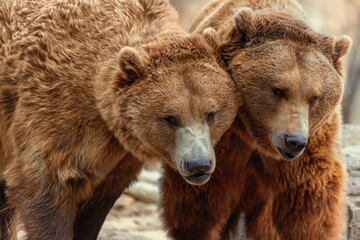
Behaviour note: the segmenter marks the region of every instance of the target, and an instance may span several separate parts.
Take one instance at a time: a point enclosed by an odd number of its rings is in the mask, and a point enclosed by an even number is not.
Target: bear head
[[[217,63],[213,54],[217,41],[215,31],[207,30],[202,36],[192,35],[170,42],[150,44],[134,47],[127,46],[122,48],[117,55],[102,71],[97,79],[97,83],[95,88],[98,108],[103,118],[114,135],[125,148],[138,158],[145,161],[159,160],[177,170],[190,184],[199,185],[207,182],[215,168],[215,155],[213,147],[219,140],[222,135],[230,126],[236,115],[240,102],[235,85],[231,78]]]
[[[303,21],[282,13],[255,14],[250,8],[241,8],[235,15],[232,29],[220,44],[218,51],[218,60],[230,73],[240,89],[243,100],[243,104],[239,111],[243,126],[250,140],[259,151],[268,156],[278,159],[293,160],[304,151],[309,137],[313,135],[334,113],[338,107],[342,96],[344,82],[339,59],[348,52],[352,41],[346,36],[339,39],[315,32]]]

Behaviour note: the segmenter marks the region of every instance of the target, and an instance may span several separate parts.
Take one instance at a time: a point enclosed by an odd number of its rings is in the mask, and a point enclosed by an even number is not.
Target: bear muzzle
[[[205,125],[198,124],[191,126],[178,129],[177,149],[175,158],[179,173],[180,173],[187,182],[193,185],[201,185],[205,183],[210,179],[213,172],[215,168],[216,162],[215,154],[210,137],[209,128]]]
[[[190,183],[196,185],[204,184],[205,183],[210,179],[211,175],[211,170],[212,164],[210,160],[202,159],[199,160],[191,162],[186,162],[185,167],[186,171],[191,175],[187,176],[184,176],[185,180]]]
[[[307,138],[301,135],[289,135],[285,134],[283,138],[283,142],[280,146],[276,146],[277,149],[282,156],[287,160],[292,160],[294,159],[302,153],[306,146],[307,142]]]

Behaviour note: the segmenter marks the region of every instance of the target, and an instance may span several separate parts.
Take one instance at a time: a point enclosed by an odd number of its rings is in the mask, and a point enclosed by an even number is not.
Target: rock
[[[345,163],[348,170],[349,171],[360,171],[360,143],[359,145],[351,146],[343,148],[343,154]]]
[[[347,187],[348,203],[347,211],[348,217],[348,227],[344,239],[349,240],[360,240],[360,144],[355,146],[350,146],[343,149],[344,161],[347,169],[348,175]]]
[[[121,195],[114,204],[114,206],[112,207],[118,208],[127,207],[132,204],[136,201],[135,198],[130,195],[124,193],[124,194]]]
[[[139,200],[149,203],[156,203],[158,202],[160,197],[159,182],[161,177],[160,173],[156,171],[143,169],[143,170],[138,177],[138,181],[136,182],[125,190],[125,193],[130,195]]]
[[[353,198],[349,198],[348,203],[348,221],[347,238],[343,238],[349,240],[359,240],[360,238],[360,195],[359,197]]]
[[[360,145],[356,145],[358,146],[353,146],[347,147],[343,149],[344,160],[348,174],[347,189],[347,193],[349,197],[354,196],[359,196],[360,198]]]
[[[161,178],[161,174],[160,173],[156,171],[146,170],[144,169],[140,174],[138,177],[138,180],[141,181],[142,181],[155,184],[159,184],[160,178]]]
[[[249,240],[246,236],[246,230],[245,232],[246,227],[245,222],[245,215],[246,214],[242,213],[240,218],[238,230],[238,235],[236,239],[239,240]]]
[[[344,124],[342,130],[342,141],[343,147],[351,146],[356,145],[360,145],[360,125]]]
[[[146,182],[142,181],[139,181],[134,184],[125,190],[125,193],[129,194],[135,198],[148,203],[156,203],[158,202],[160,197],[160,193],[159,186],[156,184]]]

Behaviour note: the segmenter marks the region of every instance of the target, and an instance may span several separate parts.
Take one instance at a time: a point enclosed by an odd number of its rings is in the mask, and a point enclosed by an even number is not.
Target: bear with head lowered
[[[195,21],[191,31],[200,33],[210,26],[222,37],[217,53],[217,60],[229,73],[237,84],[244,103],[238,110],[238,115],[232,126],[224,135],[216,147],[217,167],[210,181],[206,184],[199,187],[187,186],[178,174],[169,168],[165,169],[165,176],[162,185],[163,196],[162,200],[163,216],[169,235],[175,239],[228,239],[236,233],[241,212],[245,214],[247,236],[253,239],[304,239],[308,240],[341,239],[341,232],[344,226],[344,184],[345,174],[342,159],[339,133],[341,120],[340,105],[344,83],[340,60],[349,50],[352,41],[346,36],[337,38],[316,32],[308,25],[304,12],[296,1],[288,0],[258,0],[254,1],[238,0],[215,0],[207,6]],[[174,211],[181,207],[185,210],[180,213]]]
[[[22,239],[50,239],[54,240],[85,239],[95,239],[109,210],[124,189],[135,179],[144,161],[160,161],[179,172],[188,183],[198,185],[208,182],[215,167],[215,156],[213,147],[235,118],[239,102],[234,82],[217,63],[213,53],[217,41],[214,32],[187,35],[180,26],[177,13],[167,0],[131,0],[119,1],[111,0],[87,1],[5,0],[0,3],[1,32],[0,51],[0,145],[0,239],[13,239],[20,235]]]

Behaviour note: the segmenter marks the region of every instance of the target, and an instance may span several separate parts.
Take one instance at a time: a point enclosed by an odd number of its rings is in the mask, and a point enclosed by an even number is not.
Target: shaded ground
[[[113,208],[108,216],[100,233],[99,240],[163,240],[167,239],[165,233],[162,229],[161,224],[156,204],[151,204],[138,201],[127,195],[121,197]]]

